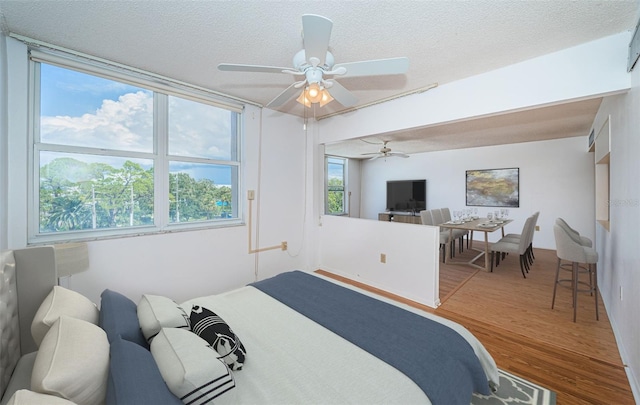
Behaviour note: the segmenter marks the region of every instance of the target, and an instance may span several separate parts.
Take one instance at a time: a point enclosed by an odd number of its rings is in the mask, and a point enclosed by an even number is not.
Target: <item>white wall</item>
[[[640,227],[640,190],[638,177],[640,173],[640,65],[632,73],[632,90],[627,94],[609,98],[603,102],[592,127],[599,129],[609,116],[611,132],[610,177],[610,232],[596,223],[596,248],[599,254],[598,271],[599,287],[612,325],[615,333],[624,363],[628,365],[627,370],[636,401],[640,404],[640,319],[638,315],[640,308],[640,255],[638,234]]]
[[[438,260],[439,238],[439,231],[437,227],[416,225],[333,216],[322,216],[319,234],[320,268],[432,307],[439,306],[439,264]],[[381,254],[386,254],[386,263],[381,263]]]
[[[553,223],[557,217],[563,217],[584,235],[595,238],[594,218],[595,214],[593,153],[587,153],[587,136],[555,140],[414,154],[408,159],[381,159],[363,162],[362,174],[362,218],[377,219],[378,213],[384,212],[386,204],[386,180],[427,179],[427,209],[448,207],[452,210],[466,208],[465,189],[465,170],[519,167],[520,183],[520,208],[509,208],[510,218],[515,220],[505,228],[506,232],[520,233],[527,217],[540,210],[538,224],[541,230],[534,235],[534,247],[554,249]],[[477,207],[480,215],[495,211],[496,207]],[[490,233],[490,241],[498,240],[501,233]],[[474,235],[477,240],[483,235]]]
[[[4,34],[0,31],[0,224],[6,224],[8,217],[8,211],[7,207],[8,203],[8,135],[8,101],[7,97],[8,93],[8,81],[7,70],[8,66],[7,59],[7,49],[6,38]],[[7,250],[8,243],[7,239],[8,235],[8,231],[6,226],[0,226],[0,250]]]
[[[443,85],[423,93],[405,97],[320,121],[320,142],[325,143],[460,120],[558,103],[628,90],[631,81],[622,67],[626,67],[630,32],[625,32],[578,46],[532,59],[483,74]]]
[[[8,216],[5,225],[7,229],[6,247],[10,249],[21,248],[26,245],[27,231],[26,221],[27,211],[26,195],[27,191],[27,160],[28,145],[26,127],[28,116],[28,102],[27,98],[28,92],[28,62],[26,45],[11,38],[7,38],[7,100],[8,107],[7,132],[7,150],[8,154],[7,165],[7,210]]]

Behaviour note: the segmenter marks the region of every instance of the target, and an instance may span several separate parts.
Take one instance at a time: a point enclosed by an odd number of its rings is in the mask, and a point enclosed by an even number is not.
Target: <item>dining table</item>
[[[439,225],[441,229],[449,229],[449,241],[453,241],[453,230],[457,229],[471,232],[469,248],[478,252],[478,254],[468,261],[454,260],[451,256],[451,243],[445,244],[445,264],[465,264],[476,268],[483,269],[488,272],[491,270],[489,234],[498,230],[502,231],[502,237],[504,237],[504,227],[514,220],[502,218],[498,219],[491,219],[478,217],[468,219],[448,221]],[[484,244],[483,249],[473,248],[473,232],[484,232]],[[484,266],[474,263],[484,256]]]

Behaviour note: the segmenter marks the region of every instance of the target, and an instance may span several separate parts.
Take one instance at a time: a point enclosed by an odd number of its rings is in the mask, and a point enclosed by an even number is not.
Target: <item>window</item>
[[[137,76],[128,77],[120,71],[112,76],[108,69],[74,61],[68,66],[58,63],[50,63],[47,57],[32,51],[32,97],[33,182],[29,220],[31,241],[64,240],[135,233],[157,232],[183,228],[207,227],[240,222],[238,193],[240,173],[239,133],[240,108],[227,108],[206,95],[184,89],[175,90],[141,79]]]
[[[348,159],[328,156],[326,158],[326,167],[325,171],[326,175],[326,194],[325,213],[331,215],[343,215],[348,213],[346,201],[346,180],[347,160]]]

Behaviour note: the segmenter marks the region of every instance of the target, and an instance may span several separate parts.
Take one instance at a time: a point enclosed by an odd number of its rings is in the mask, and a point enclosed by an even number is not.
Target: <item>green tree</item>
[[[71,158],[58,158],[40,169],[40,231],[64,231],[82,229],[86,226],[86,222],[90,217],[90,211],[87,211],[86,200],[78,183],[91,177],[86,164]]]
[[[40,230],[46,232],[51,232],[139,225],[153,223],[153,169],[145,170],[138,164],[127,160],[119,170],[105,163],[86,163],[70,158],[57,158],[40,169]]]
[[[104,163],[86,163],[70,158],[58,158],[43,166],[40,171],[40,231],[45,232],[72,231],[86,229],[105,229],[153,224],[154,202],[154,175],[153,168],[145,169],[138,163],[125,161],[120,169]],[[211,181],[207,179],[196,180],[187,173],[171,173],[169,177],[170,188],[169,193],[170,210],[169,214],[171,222],[187,222],[207,220],[230,216],[232,204],[232,188],[225,186],[217,186]]]
[[[330,178],[328,181],[327,200],[328,198],[328,214],[337,214],[345,212],[344,199],[344,185],[342,179],[338,178]]]
[[[232,197],[231,188],[226,186],[216,186],[213,181],[206,179],[196,180],[187,174],[179,172],[170,175],[170,216],[171,222],[185,222],[209,220],[225,216],[223,213],[230,213]]]
[[[91,185],[95,194],[96,211],[101,213],[98,217],[98,228],[108,228],[140,225],[142,217],[152,216],[153,186],[153,176],[151,171],[144,170],[141,165],[127,160],[120,169],[102,164],[95,166],[93,172],[96,176]],[[144,206],[144,212],[139,209]]]

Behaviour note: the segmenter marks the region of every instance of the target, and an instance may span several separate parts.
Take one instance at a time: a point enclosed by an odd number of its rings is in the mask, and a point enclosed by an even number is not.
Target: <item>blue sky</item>
[[[153,92],[138,87],[42,63],[41,68],[41,134],[43,142],[112,149],[146,152],[153,152]],[[231,149],[228,137],[230,129],[230,112],[175,97],[170,97],[170,154],[205,157],[227,160]],[[197,179],[209,178],[216,184],[231,185],[230,170],[222,170],[218,167],[210,167],[181,163],[172,167]],[[117,165],[116,161],[106,163]],[[87,157],[87,161],[96,161]]]
[[[41,76],[48,79],[42,81],[41,114],[47,116],[80,116],[84,114],[93,114],[101,107],[104,99],[118,100],[119,95],[140,90],[140,88],[121,83],[42,63],[41,68]]]
[[[327,173],[329,179],[334,178],[343,179],[344,173],[343,173],[345,166],[342,164],[335,164],[342,161],[342,159],[328,158]]]

